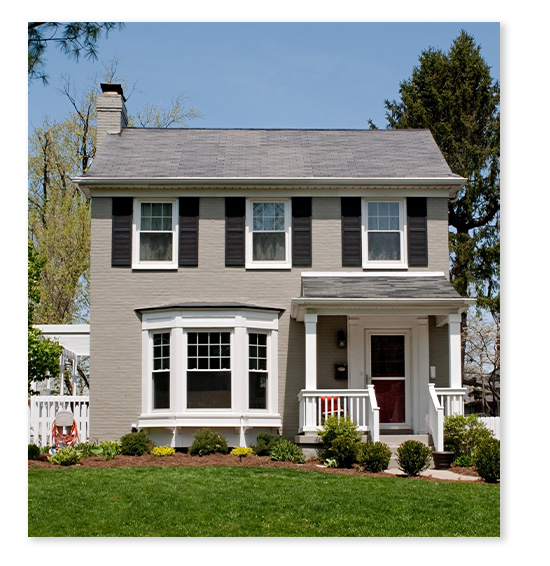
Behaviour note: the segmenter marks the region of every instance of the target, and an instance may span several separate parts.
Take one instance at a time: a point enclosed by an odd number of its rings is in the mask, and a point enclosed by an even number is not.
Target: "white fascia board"
[[[350,187],[369,187],[409,189],[415,188],[436,189],[444,189],[449,191],[449,196],[454,197],[460,188],[464,186],[466,179],[459,177],[395,177],[385,178],[381,177],[365,178],[333,177],[322,178],[318,177],[299,178],[291,177],[260,178],[250,177],[245,178],[241,177],[212,178],[206,177],[179,177],[135,178],[76,177],[71,179],[86,197],[90,199],[92,188],[100,188],[103,196],[117,196],[108,193],[109,190],[128,188],[150,188],[160,186],[179,188],[186,186],[191,186],[203,188],[228,187],[248,188],[269,187],[277,188],[289,184],[289,188],[323,186],[332,187],[336,185]]]
[[[322,315],[337,315],[357,314],[363,311],[376,312],[380,314],[396,314],[405,312],[439,315],[464,312],[475,303],[475,299],[461,298],[355,298],[294,298],[291,303],[291,317],[302,322],[306,312],[316,313]]]

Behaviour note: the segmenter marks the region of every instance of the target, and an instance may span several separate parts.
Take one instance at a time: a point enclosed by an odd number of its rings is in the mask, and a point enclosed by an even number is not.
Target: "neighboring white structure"
[[[89,435],[89,395],[75,395],[78,376],[78,368],[83,358],[90,356],[90,324],[81,324],[79,325],[36,325],[44,337],[57,340],[63,347],[63,353],[60,360],[61,376],[58,395],[51,395],[51,380],[48,379],[38,384],[36,388],[40,395],[29,397],[28,404],[29,408],[28,421],[28,442],[43,446],[52,444],[51,432],[53,422],[58,411],[64,409],[70,410],[73,414],[77,423],[80,441],[87,442]],[[72,365],[72,391],[65,392],[63,375],[68,360]]]
[[[66,361],[70,361],[72,368],[72,375],[73,391],[66,392],[70,395],[75,395],[76,389],[76,382],[78,378],[78,373],[77,369],[80,365],[80,358],[89,357],[90,353],[90,324],[80,324],[78,325],[68,324],[66,325],[35,325],[36,328],[40,330],[45,338],[57,340],[64,349],[60,360],[61,374],[59,395],[64,395],[64,373],[66,365]],[[49,395],[51,391],[51,380],[48,379],[36,388],[42,395]]]

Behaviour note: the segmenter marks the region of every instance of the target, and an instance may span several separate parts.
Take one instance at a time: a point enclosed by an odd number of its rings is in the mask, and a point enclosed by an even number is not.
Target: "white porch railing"
[[[443,425],[445,416],[455,414],[463,414],[464,410],[464,403],[463,399],[467,392],[466,388],[435,388],[435,384],[429,384],[429,426],[433,441],[434,446],[436,451],[444,451],[444,446]]]
[[[353,390],[347,389],[303,390],[298,394],[299,406],[299,433],[316,432],[322,428],[323,419],[331,415],[349,416],[352,421],[356,422],[358,430],[371,433],[371,437],[374,442],[379,441],[379,411],[373,385],[369,385],[366,389]]]
[[[89,396],[32,396],[28,398],[28,422],[29,426],[28,441],[29,444],[33,443],[39,446],[52,446],[52,425],[58,411],[64,409],[69,410],[73,413],[77,426],[80,442],[87,442],[89,437]]]

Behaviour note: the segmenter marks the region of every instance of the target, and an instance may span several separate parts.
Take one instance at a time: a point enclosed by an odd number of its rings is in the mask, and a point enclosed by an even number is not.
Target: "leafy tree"
[[[464,337],[465,350],[463,374],[463,385],[471,387],[471,396],[476,406],[481,408],[480,412],[495,416],[500,415],[500,322],[498,318],[492,320],[471,314],[468,318],[468,322]]]
[[[45,261],[34,252],[29,242],[28,247],[28,391],[29,395],[38,394],[32,388],[32,382],[43,381],[49,377],[54,378],[60,375],[60,367],[59,360],[63,350],[57,341],[45,338],[39,330],[33,327],[35,309],[40,300],[38,285],[40,278],[40,271]]]
[[[500,85],[492,79],[489,66],[485,62],[473,37],[464,31],[454,40],[448,53],[432,48],[422,52],[418,66],[413,69],[412,77],[400,83],[400,101],[385,101],[388,128],[429,128],[453,172],[467,179],[465,187],[449,205],[449,237],[451,256],[451,281],[461,296],[476,296],[478,309],[487,309],[496,315],[500,310],[500,119]]]
[[[54,122],[47,120],[37,128],[29,139],[28,188],[28,204],[29,238],[34,250],[44,258],[39,284],[41,300],[36,308],[35,319],[38,324],[62,324],[88,322],[89,301],[90,213],[89,204],[69,178],[85,173],[95,154],[96,146],[96,98],[101,89],[97,85],[79,99],[69,79],[63,79],[60,91],[69,102],[72,109],[64,121]],[[197,110],[184,108],[185,99],[181,94],[173,102],[173,107],[167,110],[156,107],[147,107],[141,113],[137,113],[139,122],[143,125],[159,127],[186,126],[187,121],[201,116]],[[119,82],[125,86],[124,81],[116,75],[117,62],[115,58],[105,69],[105,79],[109,82]],[[130,126],[137,121],[129,115]]]
[[[106,38],[112,29],[116,28],[120,29],[124,28],[124,23],[106,22],[73,22],[69,23],[51,22],[28,22],[28,75],[29,81],[40,79],[44,84],[48,84],[48,78],[44,71],[45,62],[44,57],[48,44],[57,45],[63,54],[78,61],[80,55],[84,54],[85,58],[92,60],[97,60],[97,43],[104,31]]]

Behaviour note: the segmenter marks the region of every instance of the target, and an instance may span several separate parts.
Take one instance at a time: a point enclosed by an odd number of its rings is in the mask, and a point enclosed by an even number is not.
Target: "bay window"
[[[172,306],[165,309],[146,309],[142,312],[143,352],[143,395],[141,423],[167,423],[166,418],[175,419],[183,426],[188,422],[199,423],[203,426],[218,426],[222,423],[240,424],[242,418],[261,420],[268,426],[279,426],[277,370],[278,358],[278,320],[281,309],[256,307],[219,309],[182,310]]]

